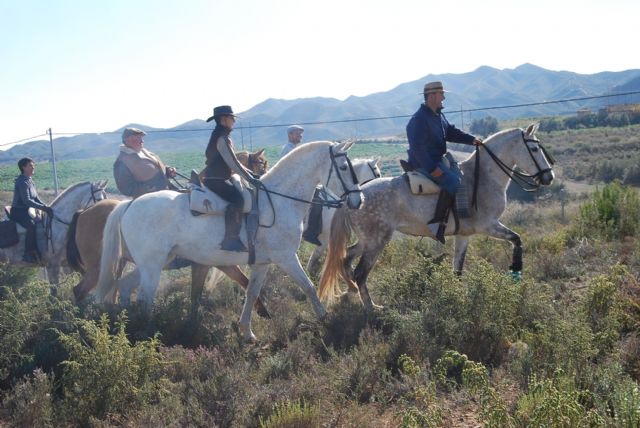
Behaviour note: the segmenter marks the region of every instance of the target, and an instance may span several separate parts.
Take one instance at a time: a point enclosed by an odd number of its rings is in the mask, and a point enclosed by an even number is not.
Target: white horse
[[[270,263],[275,264],[298,283],[310,300],[317,316],[322,319],[327,313],[316,293],[314,286],[305,273],[296,253],[301,241],[303,220],[317,184],[326,183],[330,174],[335,175],[341,184],[343,197],[350,208],[358,208],[362,202],[361,191],[346,152],[353,144],[323,141],[306,144],[292,151],[280,160],[262,178],[262,185],[258,193],[259,225],[255,240],[255,260],[239,325],[245,340],[256,340],[251,328],[251,312],[264,281]],[[121,204],[110,215],[105,226],[100,272],[95,298],[100,302],[111,292],[120,259],[125,248],[138,268],[140,275],[139,299],[147,311],[151,309],[158,285],[161,271],[167,260],[175,256],[188,259],[203,266],[228,266],[249,264],[249,254],[245,252],[230,252],[221,250],[219,245],[224,235],[224,216],[192,216],[189,205],[189,195],[170,191],[161,191],[144,195],[133,201]]]
[[[68,226],[74,214],[78,210],[88,208],[98,201],[106,198],[105,188],[107,180],[96,182],[85,182],[74,184],[63,191],[51,204],[54,214],[52,220],[45,217],[45,221],[50,221],[50,229],[45,231],[41,223],[37,227],[37,234],[42,265],[46,267],[50,283],[57,284],[59,280],[59,269],[66,259],[66,238]],[[22,261],[26,231],[22,226],[17,225],[20,239],[16,245],[0,250],[0,260],[6,260],[18,266],[36,266]]]
[[[318,237],[322,245],[315,246],[309,259],[307,265],[307,272],[313,276],[319,273],[321,266],[321,257],[327,249],[328,241],[330,237],[330,230],[331,224],[336,208],[325,205],[322,209],[322,230]],[[357,176],[358,182],[361,186],[370,181],[381,177],[381,171],[378,165],[380,158],[375,158],[361,159],[357,158],[352,160],[353,168]],[[336,187],[327,186],[332,191],[336,191]],[[306,228],[308,219],[306,216],[304,228]]]
[[[362,209],[352,212],[339,209],[334,216],[329,243],[328,253],[320,282],[319,294],[322,299],[330,300],[335,296],[338,278],[342,278],[353,289],[358,290],[362,301],[367,311],[373,310],[374,305],[367,289],[367,277],[374,266],[379,254],[390,240],[395,230],[409,235],[434,237],[426,223],[433,215],[438,195],[413,195],[409,188],[406,177],[402,176],[376,179],[363,186],[362,190],[366,201]],[[455,254],[453,262],[455,271],[461,273],[470,236],[481,233],[497,239],[509,241],[513,246],[512,272],[517,275],[522,271],[522,244],[520,236],[499,221],[506,207],[506,190],[511,179],[534,188],[550,184],[554,178],[552,167],[553,162],[535,135],[539,125],[533,124],[524,130],[518,128],[502,131],[490,136],[476,152],[460,164],[469,197],[472,197],[476,172],[479,180],[477,191],[477,209],[471,208],[471,216],[460,220],[458,229],[452,219],[448,220],[445,235],[455,235]],[[358,237],[357,243],[347,248],[352,230]],[[354,271],[351,266],[356,257],[361,257]],[[515,170],[516,165],[525,174]]]

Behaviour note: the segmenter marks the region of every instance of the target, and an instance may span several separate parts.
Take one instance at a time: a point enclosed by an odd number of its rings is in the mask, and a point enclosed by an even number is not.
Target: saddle
[[[193,213],[212,215],[224,215],[228,202],[223,199],[215,193],[202,185],[199,179],[195,182],[197,175],[192,173],[190,184],[191,189],[190,194],[190,208]],[[250,190],[242,184],[240,177],[236,174],[232,174],[230,180],[235,187],[241,192],[244,200],[243,213],[250,213],[252,206],[252,194]]]
[[[12,247],[20,243],[26,233],[26,229],[16,222],[10,219],[11,206],[4,206],[5,219],[0,222],[0,248],[7,248]],[[29,207],[29,215],[36,220],[36,238],[38,247],[41,252],[45,251],[48,247],[44,229],[43,217],[39,211]]]
[[[405,172],[405,178],[409,185],[411,192],[415,195],[430,195],[440,193],[440,188],[438,184],[430,178],[416,171],[414,171],[412,166],[406,161],[401,159],[400,162],[402,168]],[[449,162],[447,158],[443,158],[443,162],[448,166]]]

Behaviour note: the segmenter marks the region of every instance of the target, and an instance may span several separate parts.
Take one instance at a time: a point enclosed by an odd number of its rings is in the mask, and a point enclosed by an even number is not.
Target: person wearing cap
[[[221,246],[221,250],[244,252],[248,251],[239,236],[242,225],[242,213],[244,202],[242,194],[229,179],[234,172],[244,179],[255,186],[260,183],[237,159],[233,142],[229,136],[237,119],[230,105],[214,107],[213,116],[208,118],[207,122],[215,120],[216,125],[212,133],[205,152],[206,158],[206,166],[202,173],[204,185],[229,203],[225,212],[225,234]]]
[[[322,245],[319,236],[322,231],[322,210],[323,206],[319,204],[312,204],[310,209],[306,228],[303,233],[302,238],[306,241],[318,246]],[[299,145],[301,142],[304,129],[302,126],[293,124],[287,128],[288,141],[282,148],[280,157],[284,156]],[[318,186],[315,191],[313,201],[319,201],[319,193],[321,192],[322,186]]]
[[[23,226],[26,230],[24,254],[22,260],[26,263],[34,264],[39,263],[39,254],[36,237],[36,225],[35,220],[29,213],[29,208],[32,208],[44,211],[51,217],[53,216],[53,209],[40,200],[38,196],[35,184],[32,178],[35,172],[35,163],[32,158],[24,157],[17,162],[21,173],[15,180],[14,193],[10,214],[10,219]]]
[[[406,127],[406,131],[409,144],[408,157],[408,162],[412,168],[430,178],[440,186],[441,190],[433,219],[428,222],[429,227],[440,242],[444,243],[444,233],[450,208],[454,200],[455,193],[462,180],[462,175],[452,155],[447,152],[447,141],[464,144],[473,145],[482,144],[482,140],[457,128],[448,121],[442,112],[445,93],[442,82],[436,81],[424,84],[424,102],[411,118]],[[448,167],[444,160],[445,156],[451,162]]]
[[[288,153],[293,149],[298,146],[301,142],[304,131],[304,127],[297,125],[292,125],[287,128],[288,141],[282,148],[280,155],[281,158]]]
[[[147,193],[166,189],[179,190],[167,180],[176,176],[176,169],[165,165],[158,156],[143,147],[144,143],[143,138],[147,133],[137,128],[127,127],[122,134],[122,144],[119,149],[119,155],[114,164],[113,169],[117,188],[122,194],[135,198]]]

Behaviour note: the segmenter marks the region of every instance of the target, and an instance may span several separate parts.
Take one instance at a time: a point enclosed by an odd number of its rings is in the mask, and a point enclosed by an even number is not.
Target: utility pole
[[[57,173],[55,157],[54,150],[52,134],[52,131],[50,127],[47,132],[49,135],[50,142],[51,156],[51,160],[53,168],[54,187],[55,195],[56,196],[58,196],[59,188]]]
[[[460,108],[461,120],[461,127],[460,129],[464,131],[464,120],[463,111],[463,107],[462,104]]]

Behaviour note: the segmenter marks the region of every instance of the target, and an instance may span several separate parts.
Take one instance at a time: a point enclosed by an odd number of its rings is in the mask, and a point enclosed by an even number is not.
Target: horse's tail
[[[119,204],[109,216],[106,222],[103,233],[103,244],[100,265],[100,272],[97,286],[95,292],[95,298],[97,302],[102,302],[109,298],[115,290],[119,267],[122,256],[122,248],[121,221],[123,216],[131,202]]]
[[[86,272],[76,241],[76,233],[77,223],[79,216],[82,212],[81,210],[75,212],[69,225],[67,233],[67,237],[66,254],[68,265],[75,271],[85,274]]]
[[[347,252],[347,247],[351,234],[351,227],[348,215],[347,208],[344,206],[335,211],[332,221],[327,254],[322,270],[318,294],[321,300],[330,303],[335,297],[339,277],[351,286],[357,288],[350,276],[346,271],[345,260]]]

